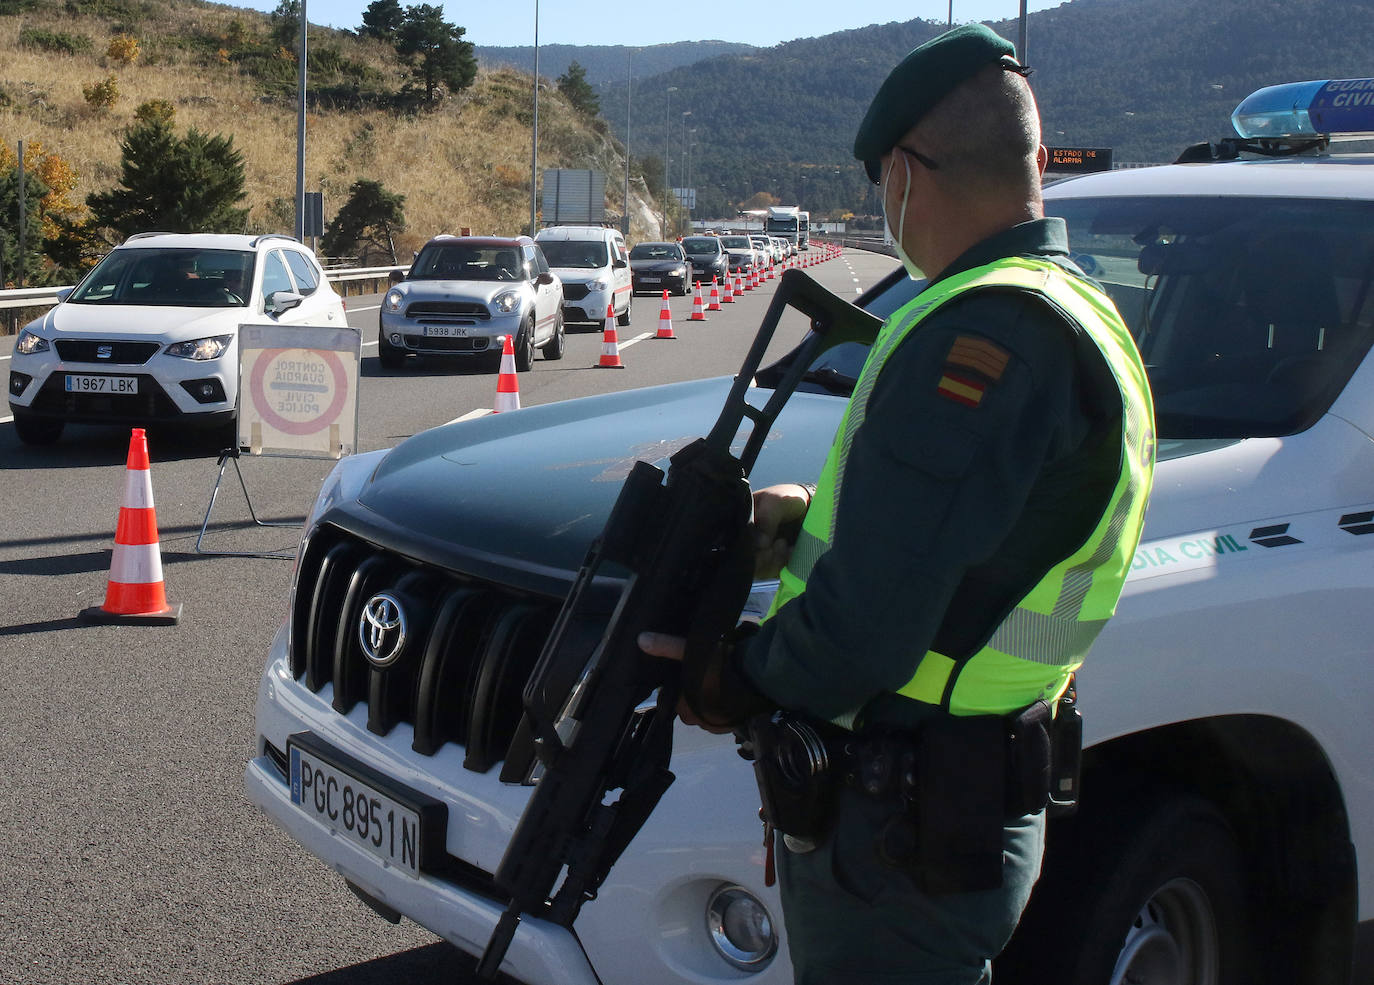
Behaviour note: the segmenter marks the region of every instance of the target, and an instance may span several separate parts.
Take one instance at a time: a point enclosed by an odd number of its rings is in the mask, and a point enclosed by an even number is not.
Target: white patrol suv
[[[144,233],[129,238],[100,261],[58,304],[20,331],[13,353],[7,393],[16,431],[25,444],[49,444],[59,439],[67,423],[152,424],[174,422],[214,428],[232,442],[234,434],[238,379],[237,335],[240,324],[264,319],[282,324],[346,325],[343,302],[328,283],[313,253],[290,236]]]
[[[1072,178],[1046,188],[1046,212],[1065,218],[1078,257],[1114,299],[1138,340],[1156,394],[1159,458],[1146,527],[1118,612],[1091,652],[1077,682],[1086,727],[1079,812],[1050,820],[1044,871],[1019,930],[994,972],[998,985],[1235,985],[1369,982],[1374,974],[1374,722],[1369,710],[1374,562],[1374,154],[1331,154],[1324,130],[1374,130],[1374,114],[1341,120],[1350,93],[1374,93],[1374,79],[1260,92],[1234,116],[1241,139],[1190,150],[1188,163]],[[521,714],[521,690],[590,540],[599,532],[636,448],[671,452],[712,425],[731,380],[715,379],[601,396],[521,412],[521,456],[512,462],[504,416],[418,434],[395,451],[355,456],[336,467],[307,523],[289,619],[273,645],[259,691],[257,752],[246,772],[248,796],[385,914],[408,916],[470,953],[480,955],[505,905],[491,880],[529,795],[497,775]],[[674,783],[571,930],[530,916],[519,927],[502,969],[525,983],[786,983],[792,980],[776,890],[767,887],[754,780],[729,739],[680,726],[673,740]],[[853,342],[818,359],[772,429],[751,478],[756,485],[816,476],[867,351]],[[922,287],[898,269],[858,302],[885,316]],[[453,518],[455,496],[489,511]],[[776,583],[757,584],[752,609],[765,607]],[[760,391],[776,385],[777,366],[756,374]],[[590,649],[602,627],[583,626]]]

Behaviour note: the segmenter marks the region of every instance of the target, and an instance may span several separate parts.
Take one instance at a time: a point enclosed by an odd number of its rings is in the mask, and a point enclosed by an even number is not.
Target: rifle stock
[[[753,558],[747,535],[753,506],[747,475],[775,418],[806,368],[823,349],[838,342],[873,337],[880,321],[823,289],[801,271],[786,271],[724,408],[710,434],[673,454],[667,474],[646,462],[636,462],[598,539],[592,544],[524,691],[525,717],[502,771],[501,780],[536,784],[493,878],[497,889],[510,899],[478,966],[479,977],[494,978],[524,912],[570,926],[673,781],[669,766],[681,664],[648,656],[638,649],[637,637],[644,629],[716,640],[733,628],[751,587]],[[791,305],[810,317],[814,331],[763,409],[750,406],[744,398],[785,308]],[[607,574],[619,576],[621,588],[615,607],[590,655],[575,628],[605,609],[594,588]],[[729,451],[745,416],[752,420],[749,437],[739,457]]]

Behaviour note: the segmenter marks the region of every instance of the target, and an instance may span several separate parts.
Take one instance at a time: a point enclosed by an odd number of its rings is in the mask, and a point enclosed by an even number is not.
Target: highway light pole
[[[627,54],[628,77],[627,82],[627,112],[624,148],[625,164],[622,232],[628,239],[630,231],[630,163],[631,115],[631,100],[633,76],[633,68],[632,57],[634,49],[629,47]]]
[[[534,47],[533,112],[532,135],[532,151],[529,236],[533,237],[537,230],[537,165],[539,66],[538,24],[539,20],[539,0],[535,0]]]
[[[665,185],[670,188],[672,184],[669,166],[670,116],[671,94],[679,88],[675,86],[668,86],[666,92],[664,142],[664,153],[663,157]]]
[[[683,135],[680,158],[680,179],[683,196],[680,200],[680,204],[689,221],[691,215],[687,212],[686,203],[687,164],[686,149],[687,118],[692,115],[692,110],[682,111]]]
[[[300,27],[298,85],[298,107],[296,193],[295,235],[298,241],[305,243],[305,159],[307,60],[307,0],[300,0]]]

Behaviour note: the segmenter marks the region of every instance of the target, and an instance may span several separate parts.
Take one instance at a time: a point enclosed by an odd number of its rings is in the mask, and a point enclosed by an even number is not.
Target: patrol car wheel
[[[1240,852],[1228,822],[1212,804],[1192,794],[1146,790],[1135,795],[1104,790],[1071,820],[1052,822],[1042,876],[1013,941],[999,961],[993,980],[1029,985],[1051,979],[1060,985],[1242,985],[1252,982],[1245,946],[1249,918]]]
[[[16,411],[13,422],[16,434],[22,443],[31,446],[42,446],[54,444],[60,439],[64,429],[64,421],[36,417]]]

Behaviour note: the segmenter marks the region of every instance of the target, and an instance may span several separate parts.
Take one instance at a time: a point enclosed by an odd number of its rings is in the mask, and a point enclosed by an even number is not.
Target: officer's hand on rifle
[[[637,640],[640,649],[648,655],[681,661],[685,658],[686,641],[683,637],[651,632],[641,632]],[[698,727],[714,734],[727,734],[733,731],[733,727],[708,725],[695,715],[684,697],[679,696],[677,707],[677,715],[686,724]],[[712,686],[718,686],[718,681],[712,681]]]
[[[777,578],[790,556],[799,526],[811,501],[811,489],[798,484],[779,484],[753,492],[753,520],[752,527],[755,543],[755,577],[761,579]]]

